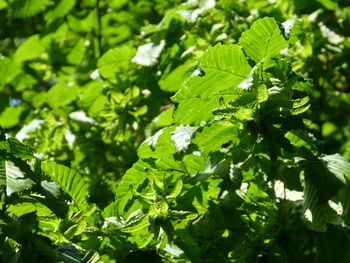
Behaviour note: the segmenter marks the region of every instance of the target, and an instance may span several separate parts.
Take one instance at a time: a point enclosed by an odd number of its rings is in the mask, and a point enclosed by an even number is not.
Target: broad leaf
[[[98,61],[98,70],[100,74],[103,78],[109,79],[115,81],[116,77],[116,73],[125,71],[129,66],[130,64],[130,60],[133,56],[135,54],[135,50],[132,48],[128,46],[124,46],[108,50]]]
[[[43,45],[40,40],[39,35],[33,35],[20,45],[20,46],[16,51],[14,55],[14,60],[17,62],[22,62],[38,58],[45,50]]]
[[[175,122],[183,124],[193,124],[197,125],[204,121],[208,121],[214,118],[212,111],[220,106],[220,97],[229,101],[242,92],[236,86],[244,80],[250,73],[251,69],[241,49],[238,45],[223,45],[219,44],[214,47],[209,49],[202,58],[202,67],[205,73],[205,76],[196,76],[190,79],[185,87],[175,94],[173,101],[180,103],[175,114]]]
[[[19,18],[23,18],[30,17],[35,15],[44,9],[49,1],[50,0],[13,0],[10,4],[13,10],[13,16]]]
[[[45,162],[41,164],[42,170],[47,174],[67,193],[71,196],[75,203],[80,209],[85,210],[88,208],[88,202],[87,198],[89,194],[88,187],[87,183],[83,179],[80,174],[73,170],[72,170],[65,166],[58,164],[54,162]]]
[[[249,30],[243,32],[239,42],[242,46],[249,57],[251,58],[257,63],[261,62],[264,59],[273,57],[278,55],[281,50],[288,47],[288,43],[281,34],[281,32],[274,18],[265,17],[256,21]]]
[[[17,159],[12,158],[8,158],[0,155],[0,185],[6,186],[6,194],[9,196],[15,193],[23,191],[29,189],[35,185],[34,176],[28,165],[24,162]]]

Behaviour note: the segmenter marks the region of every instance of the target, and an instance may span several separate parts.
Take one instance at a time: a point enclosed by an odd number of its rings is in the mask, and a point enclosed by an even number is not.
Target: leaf
[[[73,170],[72,170],[65,166],[58,164],[54,162],[43,162],[41,165],[42,170],[47,174],[67,193],[71,196],[75,203],[79,208],[83,210],[87,210],[89,205],[87,199],[89,192],[87,183],[83,179],[80,174]]]
[[[266,17],[256,21],[251,27],[250,29],[242,33],[242,35],[239,41],[240,44],[244,49],[248,56],[254,60],[257,63],[261,62],[264,59],[273,57],[278,55],[281,50],[288,47],[288,42],[284,39],[278,26],[274,18]]]
[[[14,61],[19,62],[23,62],[28,60],[32,60],[38,58],[45,50],[43,45],[40,40],[39,35],[38,36],[37,34],[32,36],[22,43],[19,47],[14,54]]]
[[[178,179],[175,185],[173,190],[171,192],[166,198],[169,199],[175,199],[181,192],[183,186],[183,182],[182,179]]]
[[[44,9],[49,1],[50,0],[13,0],[10,5],[13,11],[13,16],[17,18],[25,18],[30,17],[35,15]]]
[[[303,208],[303,212],[305,219],[306,219],[310,222],[309,227],[313,229],[314,230],[323,232],[327,229],[323,206],[322,207],[322,203],[319,198],[319,194],[317,188],[307,179],[305,182],[304,192],[305,200]]]
[[[3,57],[0,61],[0,84],[3,85],[4,85],[10,82],[21,73],[21,69],[20,65],[22,64],[14,62],[13,60],[9,58]],[[1,94],[1,96],[4,96],[6,94]],[[1,107],[3,106],[2,104]]]
[[[350,223],[350,187],[349,185],[343,189],[343,197],[344,195],[342,202],[343,207],[344,207],[342,215],[342,218],[344,218],[344,221],[346,225],[349,225]]]
[[[59,186],[54,182],[42,181],[41,184],[45,192],[50,193],[53,197],[57,199],[61,194],[61,190]]]
[[[326,9],[330,10],[334,10],[337,6],[338,5],[334,2],[330,0],[317,0],[315,1],[323,5]]]
[[[65,237],[69,240],[73,238],[74,236],[78,236],[78,235],[82,234],[85,229],[87,225],[87,222],[84,220],[78,221],[80,222],[71,226],[63,233]]]
[[[6,129],[11,128],[18,125],[20,123],[21,117],[23,113],[26,109],[24,106],[20,105],[21,106],[17,106],[7,107],[0,115],[0,125],[4,128]]]
[[[136,221],[131,224],[129,224],[125,227],[121,229],[123,232],[128,233],[136,232],[137,231],[145,228],[149,226],[149,217],[145,215],[144,216],[139,219],[141,220]]]
[[[310,102],[309,101],[309,97],[307,96],[304,97],[299,99],[293,100],[293,110],[292,108],[291,112],[293,115],[297,115],[302,113],[306,111],[310,108],[311,105],[306,103]]]
[[[260,85],[259,87],[258,85],[257,95],[257,99],[259,103],[260,103],[264,102],[268,100],[268,93],[267,89],[265,85]]]
[[[254,108],[244,108],[240,106],[234,107],[236,106],[229,106],[227,107],[221,107],[217,108],[212,111],[214,115],[215,115],[228,119],[232,118],[232,117],[240,121],[246,121],[253,120],[255,117],[256,109]]]
[[[67,15],[75,5],[76,4],[76,0],[61,0],[55,7],[47,12],[46,11],[45,18],[46,20],[51,21],[55,20],[56,19],[61,18]]]
[[[77,96],[78,92],[78,87],[73,85],[74,86],[69,86],[64,83],[58,83],[52,87],[48,92],[46,95],[46,101],[53,109],[57,109],[74,101]]]
[[[69,263],[81,263],[82,261],[82,259],[80,255],[79,256],[79,251],[72,245],[68,245],[66,246],[60,247],[56,249],[60,262]]]
[[[175,113],[175,121],[180,124],[197,125],[204,121],[209,121],[214,118],[212,111],[220,106],[220,98],[230,101],[242,92],[236,86],[248,77],[251,69],[241,49],[238,45],[223,45],[219,44],[214,47],[209,49],[203,56],[202,61],[202,68],[205,72],[205,76],[197,76],[190,78],[185,87],[178,91],[172,99],[179,104]]]
[[[160,136],[163,132],[163,129],[160,130],[155,133],[155,134],[150,137],[146,139],[144,143],[147,143],[153,150],[156,147],[158,140]]]
[[[349,160],[345,158],[338,154],[333,154],[335,155],[327,155],[323,157],[320,158],[329,171],[333,173],[343,184],[349,184],[350,182],[350,165]]]
[[[144,66],[153,66],[157,64],[158,62],[158,58],[166,44],[165,40],[162,40],[158,43],[149,43],[139,46],[137,50],[136,54],[131,60],[131,62]]]
[[[133,195],[132,191],[130,191],[130,185],[135,189],[147,178],[147,174],[144,169],[145,167],[143,162],[140,160],[134,164],[125,174],[118,185],[116,192],[116,199],[115,199],[117,206],[117,215],[122,216],[128,213],[129,209],[134,212],[136,209],[132,207],[127,208],[128,202],[132,199]],[[137,204],[136,205],[137,208]]]
[[[83,38],[81,38],[76,44],[70,52],[67,57],[67,61],[72,64],[75,65],[80,65],[84,57],[84,54],[86,50],[85,42]]]
[[[100,254],[99,256],[98,252],[91,251],[91,253],[89,253],[84,257],[83,262],[90,263],[104,263],[105,261],[101,259]]]
[[[216,1],[214,0],[202,0],[198,1],[187,1],[184,5],[188,4],[198,8],[186,9],[181,9],[176,12],[181,15],[188,23],[194,23],[202,13],[211,8],[215,7]]]
[[[117,72],[123,72],[129,67],[131,58],[133,57],[135,53],[134,49],[128,46],[121,46],[123,47],[119,47],[108,50],[103,56],[99,59],[97,64],[100,75],[104,78],[112,80],[115,80],[115,76]]]
[[[344,158],[338,155],[330,155],[318,158],[306,149],[303,148],[299,150],[297,160],[300,167],[305,171],[305,175],[313,186],[315,186],[318,192],[319,198],[322,203],[328,200],[336,194],[342,186],[348,182],[350,175],[350,170],[349,162]]]
[[[187,149],[188,146],[191,142],[191,140],[194,136],[198,128],[199,127],[196,127],[186,126],[180,125],[171,133],[171,138],[174,143],[175,147],[176,148],[178,152],[180,152]]]
[[[213,152],[221,149],[224,144],[232,141],[236,142],[238,139],[238,131],[239,133],[238,127],[230,122],[224,121],[219,121],[221,122],[216,122],[204,127],[202,131],[197,132],[192,142],[197,145],[201,153],[208,154],[209,152]]]
[[[205,159],[205,162],[201,170],[190,175],[197,180],[205,180],[211,176],[216,175],[222,175],[228,172],[229,167],[228,163],[226,159],[215,160],[214,158],[207,158],[209,159]]]
[[[188,220],[192,220],[199,216],[198,215],[198,214],[188,211],[173,210],[169,210],[168,213],[168,217],[170,218],[183,219]]]
[[[178,106],[174,114],[174,120],[177,124],[190,125],[199,125],[203,122],[207,122],[214,119],[213,110],[214,109],[220,106],[219,99],[217,96],[213,96],[210,98],[187,98],[182,101]],[[233,97],[229,97],[230,100]]]
[[[9,153],[18,158],[25,159],[34,158],[34,150],[29,145],[25,145],[19,142],[17,139],[13,138],[10,138],[5,141],[0,141],[0,150],[3,150]]]
[[[189,64],[180,65],[169,74],[164,77],[160,78],[159,85],[161,89],[167,92],[175,92],[182,88],[186,79],[190,76],[194,69],[195,64],[191,63],[187,63]]]
[[[245,56],[238,45],[226,45],[218,44],[214,47],[209,49],[203,56],[201,60],[201,65],[202,69],[206,72],[210,70],[216,71],[217,73],[222,72],[228,73],[231,75],[235,76],[235,79],[239,79],[240,81],[244,79],[250,74],[251,68],[247,61]]]
[[[20,192],[29,189],[35,185],[35,181],[33,179],[33,173],[25,162],[12,158],[6,158],[5,156],[1,156],[1,151],[0,154],[0,185],[6,186],[6,192],[7,196],[11,196],[14,193]]]

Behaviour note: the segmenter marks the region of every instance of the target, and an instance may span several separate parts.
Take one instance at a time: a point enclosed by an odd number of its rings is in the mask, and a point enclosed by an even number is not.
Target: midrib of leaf
[[[232,75],[237,76],[243,79],[247,78],[247,76],[244,76],[240,74],[226,70],[213,67],[208,67],[206,66],[202,68],[212,70],[214,70],[222,72],[231,74]]]
[[[266,58],[267,51],[268,51],[271,40],[274,34],[274,32],[273,30],[270,34],[270,38],[268,40],[267,44],[265,48],[264,54],[264,58]]]

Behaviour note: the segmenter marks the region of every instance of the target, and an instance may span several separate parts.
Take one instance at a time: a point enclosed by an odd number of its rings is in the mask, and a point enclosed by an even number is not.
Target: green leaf
[[[167,92],[175,92],[182,88],[186,79],[189,77],[195,68],[195,67],[194,63],[187,63],[189,64],[180,65],[169,74],[164,77],[160,78],[159,85],[161,89]]]
[[[79,65],[82,61],[84,57],[84,54],[86,49],[85,42],[83,38],[81,38],[76,44],[69,54],[68,53],[67,60],[68,62],[74,65]]]
[[[252,59],[257,63],[261,62],[264,59],[274,57],[278,55],[281,50],[288,47],[288,43],[281,34],[281,32],[274,18],[266,17],[256,21],[251,27],[250,29],[242,33],[242,35],[239,41],[240,45],[243,47],[248,56]]]
[[[305,182],[304,192],[305,200],[303,208],[303,213],[306,220],[309,221],[309,227],[314,230],[322,232],[326,231],[327,228],[326,223],[326,219],[325,217],[323,204],[325,204],[320,201],[319,197],[319,193],[316,187],[307,179]]]
[[[69,263],[81,263],[82,261],[82,259],[80,255],[79,256],[79,251],[72,245],[68,245],[66,246],[60,247],[56,249],[60,262]]]
[[[172,99],[179,104],[174,116],[176,122],[184,125],[189,124],[199,125],[202,121],[209,121],[214,118],[212,111],[220,106],[220,98],[230,101],[243,91],[235,87],[241,82],[246,79],[249,74],[251,69],[241,49],[238,45],[223,45],[219,44],[214,47],[209,49],[203,56],[202,61],[202,68],[205,72],[205,76],[197,76],[190,78],[185,87],[175,94]]]
[[[149,226],[149,217],[146,215],[141,216],[143,217],[138,217],[138,219],[137,220],[133,220],[132,223],[127,224],[126,226],[121,229],[123,232],[130,233],[135,232],[139,230],[143,229]]]
[[[181,192],[183,185],[183,181],[182,179],[178,179],[175,185],[173,190],[171,192],[166,198],[169,199],[173,199],[177,197]]]
[[[237,126],[230,122],[226,121],[219,121],[221,122],[216,122],[204,127],[202,131],[196,133],[195,137],[192,142],[197,145],[201,153],[208,154],[209,152],[213,152],[221,149],[224,144],[233,141],[237,143],[238,138],[237,138],[239,130],[238,130]]]
[[[76,4],[76,0],[61,0],[54,8],[48,11],[45,15],[45,19],[49,21],[52,21],[56,19],[61,18],[68,14],[75,5]]]
[[[13,0],[10,5],[13,11],[13,16],[17,18],[25,18],[30,17],[35,15],[44,9],[49,1],[50,0]]]
[[[108,50],[98,61],[98,64],[97,64],[100,75],[104,78],[115,81],[116,77],[116,73],[120,72],[124,72],[129,68],[131,59],[134,55],[136,51],[132,48],[128,46],[121,46],[123,47],[119,47],[112,49]]]
[[[312,105],[308,104],[309,100],[309,98],[310,97],[306,96],[305,97],[298,99],[293,100],[293,110],[292,108],[291,112],[293,115],[297,115],[302,113],[306,111],[310,108],[310,106]]]
[[[5,58],[0,59],[0,84],[3,85],[4,85],[10,82],[17,76],[21,73],[20,63],[17,63],[12,60],[12,59],[4,57]]]
[[[194,136],[198,128],[198,127],[185,126],[181,125],[180,124],[171,134],[171,138],[174,143],[174,145],[178,152],[180,152],[186,150],[188,146],[191,142],[191,140]]]
[[[245,56],[238,45],[223,45],[219,43],[214,47],[209,49],[203,56],[201,60],[201,66],[204,71],[207,72],[212,70],[217,73],[226,73],[230,74],[234,81],[233,86],[237,81],[237,84],[245,79],[249,75],[251,68],[247,61]]]
[[[6,194],[9,196],[15,193],[23,191],[29,189],[35,185],[33,178],[33,173],[25,162],[12,158],[7,158],[0,155],[0,185],[6,186]]]
[[[332,173],[344,184],[349,184],[350,182],[350,165],[349,160],[343,157],[338,154],[333,154],[335,155],[327,155],[323,157],[320,158],[323,162],[325,166]]]
[[[13,154],[15,157],[25,159],[33,158],[34,150],[33,148],[32,148],[28,145],[23,144],[16,139],[14,138],[9,138],[8,140],[4,141],[0,141],[0,150],[4,150],[9,153]]]
[[[76,236],[80,235],[85,229],[87,225],[87,222],[83,220],[82,220],[78,222],[80,223],[74,224],[67,229],[64,233],[64,236],[69,240]]]
[[[17,216],[21,216],[35,211],[38,216],[45,216],[51,213],[50,209],[36,200],[35,198],[25,197],[24,198],[20,197],[22,198],[17,198],[15,202],[11,204],[7,210],[7,211],[12,213]]]
[[[116,193],[117,215],[122,216],[128,213],[129,209],[135,212],[136,208],[131,207],[127,208],[128,202],[132,199],[133,195],[132,191],[130,191],[130,185],[135,189],[147,178],[147,174],[145,171],[145,167],[143,162],[140,160],[134,164],[133,167],[128,170],[123,177],[117,188]],[[137,207],[137,205],[135,202],[135,207]]]
[[[88,185],[83,179],[79,173],[75,171],[68,168],[68,167],[58,164],[54,162],[43,162],[41,165],[42,170],[47,174],[67,193],[71,196],[75,203],[79,208],[83,210],[87,210],[89,205],[87,198],[89,194]]]
[[[32,60],[38,58],[45,50],[43,45],[40,40],[39,35],[33,35],[20,45],[19,47],[14,54],[14,61],[19,62],[23,62],[28,60]]]
[[[60,107],[68,104],[75,100],[78,94],[78,87],[73,85],[74,86],[69,86],[64,83],[58,83],[51,88],[46,95],[46,102],[54,109],[56,109]]]
[[[232,117],[240,121],[246,121],[253,120],[255,117],[256,109],[254,108],[244,108],[240,106],[236,107],[232,106],[227,106],[229,107],[221,107],[217,108],[212,111],[214,115],[215,115],[228,119],[232,118]]]
[[[345,183],[346,185],[350,177],[350,165],[348,160],[338,155],[330,155],[318,158],[306,149],[300,149],[298,153],[298,163],[303,170],[305,171],[305,175],[308,179],[317,189],[320,201],[324,202],[334,196]]]
[[[11,128],[19,124],[23,113],[26,109],[24,106],[20,105],[18,106],[7,107],[0,115],[0,125],[4,128],[6,129]]]
[[[258,85],[257,95],[257,99],[259,103],[260,103],[264,102],[268,100],[268,93],[267,89],[265,85],[260,85],[259,87]]]
[[[210,98],[192,98],[188,97],[181,101],[176,110],[174,114],[174,120],[177,124],[190,125],[199,125],[203,122],[206,122],[215,119],[212,110],[220,106],[219,99],[217,96],[213,96]],[[202,84],[207,85],[203,83],[209,83],[204,80]],[[233,98],[231,96],[229,99]]]
[[[195,219],[198,215],[198,214],[188,211],[170,210],[168,212],[168,217],[170,218],[183,219],[187,220],[191,220]]]

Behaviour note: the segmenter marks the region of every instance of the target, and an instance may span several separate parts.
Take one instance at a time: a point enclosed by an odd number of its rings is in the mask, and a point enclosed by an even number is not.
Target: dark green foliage
[[[180,1],[150,0],[85,0],[81,1],[65,0],[0,0],[0,262],[64,262],[69,263],[128,262],[348,262],[350,214],[350,124],[347,115],[349,108],[350,5],[346,1],[320,0],[315,1],[217,0]]]

